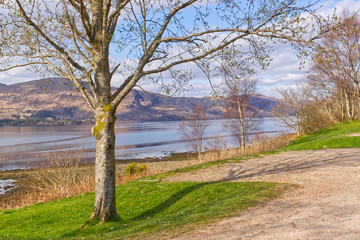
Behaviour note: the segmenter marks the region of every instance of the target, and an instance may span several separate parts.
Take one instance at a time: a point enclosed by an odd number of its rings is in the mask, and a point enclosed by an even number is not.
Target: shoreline
[[[90,125],[95,124],[94,119],[80,119],[76,120],[68,119],[57,120],[37,119],[0,119],[0,127],[21,127],[44,126],[56,126],[79,125]],[[132,123],[155,122],[168,122],[166,121],[172,122],[181,121],[185,119],[181,118],[176,119],[172,118],[165,119],[161,118],[159,119],[129,120],[117,120],[116,123]],[[216,118],[210,118],[207,120],[228,120],[222,117]],[[274,118],[270,114],[266,114],[259,118]]]
[[[194,153],[189,153],[185,152],[183,153],[173,153],[169,156],[164,157],[160,158],[155,158],[129,159],[116,159],[116,166],[117,176],[125,174],[124,170],[126,166],[134,162],[147,165],[151,171],[157,172],[162,171],[168,171],[198,163],[200,161],[193,158],[197,155]],[[12,169],[8,170],[0,171],[0,200],[4,197],[8,197],[12,192],[21,191],[25,188],[30,178],[31,174],[41,168],[50,166],[43,165],[35,168]],[[83,163],[81,167],[88,168],[93,168],[95,163]],[[5,189],[2,195],[2,189]],[[1,184],[3,180],[4,184]],[[10,184],[6,184],[7,181]]]

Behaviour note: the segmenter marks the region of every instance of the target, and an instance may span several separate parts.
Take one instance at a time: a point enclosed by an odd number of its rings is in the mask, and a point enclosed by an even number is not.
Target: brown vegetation
[[[238,157],[244,155],[262,152],[267,151],[273,151],[278,149],[288,144],[292,140],[293,140],[297,137],[296,134],[282,134],[275,137],[256,135],[253,138],[253,142],[245,146],[245,148],[239,147],[241,148],[235,148],[219,150],[215,149],[207,151],[208,152],[203,153],[203,157],[204,161],[211,161],[220,160]]]
[[[18,184],[19,186],[1,198],[0,205],[0,209],[6,209],[17,208],[34,204],[40,202],[47,202],[62,198],[70,197],[87,192],[91,192],[95,190],[94,181],[94,165],[86,162],[84,154],[81,150],[76,150],[76,155],[69,151],[56,151],[50,154],[47,163],[38,168],[19,172],[14,171],[15,178],[21,179]],[[124,174],[125,164],[118,164],[117,169],[117,185],[145,176],[158,173],[165,171],[158,168],[149,169],[146,171],[129,175]],[[12,178],[11,172],[6,176]]]

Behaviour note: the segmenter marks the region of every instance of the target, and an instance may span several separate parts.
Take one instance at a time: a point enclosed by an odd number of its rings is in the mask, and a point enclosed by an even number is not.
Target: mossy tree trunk
[[[105,106],[98,107],[95,112],[96,124],[92,132],[96,142],[95,171],[95,200],[93,212],[90,218],[92,219],[99,216],[99,222],[105,222],[112,218],[119,218],[116,210],[115,193],[115,181],[116,183],[115,166],[115,111],[110,104]]]

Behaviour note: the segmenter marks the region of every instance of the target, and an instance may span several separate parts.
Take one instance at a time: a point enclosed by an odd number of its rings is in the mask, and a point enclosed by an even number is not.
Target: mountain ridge
[[[0,105],[3,106],[0,110],[0,120],[7,120],[11,121],[23,119],[74,120],[93,120],[93,113],[82,98],[67,81],[53,78],[54,79],[37,80],[29,81],[10,85],[0,84]],[[119,121],[150,121],[173,120],[181,120],[190,116],[195,105],[201,104],[206,112],[208,118],[213,119],[223,118],[223,108],[211,97],[207,96],[198,98],[196,97],[169,97],[155,93],[151,93],[140,90],[133,89],[119,106],[117,111],[116,116]],[[267,115],[272,107],[276,105],[277,99],[259,94],[256,94],[250,97],[250,104],[258,111],[260,111]]]

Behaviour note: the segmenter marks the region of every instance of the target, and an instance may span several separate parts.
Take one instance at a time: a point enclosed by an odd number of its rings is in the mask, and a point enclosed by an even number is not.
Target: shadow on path
[[[304,152],[303,151],[295,152],[291,156],[285,157],[281,155],[277,155],[267,156],[263,159],[254,159],[251,165],[246,162],[234,165],[227,173],[227,176],[221,179],[221,181],[241,180],[247,178],[284,173],[295,171],[335,166],[339,167],[358,166],[360,165],[360,160],[355,152],[345,152],[337,151],[327,155],[327,150],[322,150],[324,154],[320,150],[316,151]],[[268,163],[262,161],[271,158]],[[255,167],[254,161],[258,161]]]

